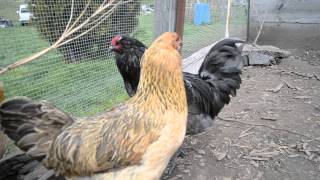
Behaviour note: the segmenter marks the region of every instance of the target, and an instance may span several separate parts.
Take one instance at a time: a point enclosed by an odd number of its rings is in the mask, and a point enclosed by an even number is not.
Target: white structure
[[[22,4],[21,6],[20,4],[19,11],[16,12],[19,14],[19,21],[21,25],[24,25],[29,23],[31,19],[32,15],[29,10],[28,7],[28,5],[26,4]]]

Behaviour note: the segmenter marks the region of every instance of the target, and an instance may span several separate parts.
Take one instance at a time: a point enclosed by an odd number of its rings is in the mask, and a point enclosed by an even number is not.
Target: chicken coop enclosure
[[[113,55],[108,49],[112,38],[118,34],[133,36],[147,45],[152,42],[156,25],[163,23],[154,17],[158,11],[166,11],[167,9],[157,9],[156,0],[144,0],[126,1],[114,0],[114,3],[125,2],[113,9],[109,15],[104,15],[102,10],[100,15],[93,17],[89,23],[70,36],[71,40],[55,48],[28,64],[19,67],[0,75],[0,79],[4,84],[6,97],[25,96],[38,100],[44,99],[77,116],[83,116],[94,114],[128,98],[120,75],[117,69]],[[110,1],[98,0],[24,0],[18,1],[0,0],[0,69],[7,66],[53,45],[73,23],[77,26],[83,23],[94,14],[101,5]],[[184,15],[183,32],[183,46],[182,53],[183,57],[187,57],[202,48],[212,44],[225,36],[228,2],[227,0],[186,0],[184,11],[179,13]],[[233,0],[231,5],[230,36],[246,39],[247,34],[248,4],[247,0]]]

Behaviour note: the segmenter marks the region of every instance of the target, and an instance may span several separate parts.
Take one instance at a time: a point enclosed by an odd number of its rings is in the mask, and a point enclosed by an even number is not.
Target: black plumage
[[[241,77],[240,77],[243,59],[241,53],[241,49],[236,46],[236,43],[244,43],[243,41],[235,39],[223,39],[215,44],[209,51],[204,60],[197,74],[192,74],[184,71],[184,79],[188,103],[188,119],[187,134],[196,134],[204,131],[204,130],[212,125],[213,120],[218,114],[224,106],[230,102],[230,96],[236,96],[236,90],[240,88],[241,81]],[[116,36],[113,40],[111,44],[112,49],[115,53],[115,57],[119,72],[120,72],[124,80],[127,91],[130,96],[134,95],[139,81],[140,69],[140,60],[147,47],[141,42],[133,38],[127,37]]]
[[[139,81],[140,73],[140,59],[147,48],[144,44],[137,40],[124,36],[116,36],[112,41],[110,48],[115,52],[116,64],[121,75],[122,76],[127,93],[132,97],[136,92]]]
[[[53,170],[49,170],[40,162],[34,159],[29,156],[24,152],[20,152],[13,154],[0,160],[0,180],[40,180],[38,179],[45,180],[65,180],[65,178],[61,176],[55,176],[55,174]]]
[[[47,139],[66,123],[60,119],[67,118],[69,124],[73,122],[73,119],[60,110],[53,111],[54,107],[43,102],[39,103],[33,103],[30,99],[18,97],[4,102],[0,106],[0,126],[3,127],[5,134],[14,141],[21,150],[26,151],[11,155],[10,156],[0,160],[0,180],[4,179],[9,180],[36,180],[40,179],[45,180],[64,180],[65,178],[61,176],[56,176],[54,170],[49,170],[41,163],[44,159],[46,155],[42,149],[49,149],[49,145],[46,143]],[[46,119],[46,124],[39,124],[38,119],[42,119]],[[40,136],[35,132],[38,131],[44,132],[45,136]],[[50,125],[52,129],[48,128]]]

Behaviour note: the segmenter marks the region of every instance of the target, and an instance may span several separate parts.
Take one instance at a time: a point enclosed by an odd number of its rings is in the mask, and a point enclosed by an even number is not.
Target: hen
[[[3,157],[7,149],[7,145],[8,143],[6,135],[1,132],[0,133],[0,160]],[[4,102],[5,97],[4,93],[4,89],[2,81],[0,81],[0,104],[3,100]],[[1,130],[1,125],[0,128]]]
[[[183,73],[188,105],[188,117],[187,134],[196,134],[202,132],[208,127],[212,126],[213,120],[225,105],[229,103],[230,99],[230,95],[235,96],[236,94],[236,90],[240,88],[241,81],[240,77],[243,59],[241,55],[241,50],[236,45],[236,43],[244,43],[243,41],[234,39],[223,39],[211,48],[205,58],[197,74],[193,74],[185,72]],[[125,36],[120,36],[118,35],[112,39],[110,48],[113,52],[114,50],[117,67],[124,80],[128,94],[132,96],[136,90],[135,88],[138,84],[138,80],[132,81],[129,79],[138,79],[140,72],[140,60],[143,54],[146,49],[145,45],[136,39]],[[130,83],[130,87],[126,86]]]
[[[4,101],[5,97],[4,93],[4,89],[2,81],[0,81],[0,102]]]
[[[110,50],[111,50],[117,53],[115,53],[115,58],[118,59],[122,59],[126,61],[116,60],[116,64],[123,79],[126,90],[129,95],[129,96],[133,96],[136,92],[138,86],[140,74],[140,59],[147,48],[144,44],[137,40],[122,36],[117,35],[117,36],[113,38],[111,43]],[[121,42],[121,46],[117,43],[117,42]]]
[[[13,139],[18,147],[23,150],[31,157],[43,162],[45,166],[64,176],[75,179],[84,179],[89,177],[93,179],[159,179],[170,159],[182,143],[186,132],[187,110],[187,102],[183,80],[180,54],[177,50],[180,46],[180,37],[175,33],[165,33],[158,38],[145,53],[142,59],[140,82],[135,95],[127,101],[113,108],[97,117],[86,119],[76,119],[46,102],[35,102],[27,98],[14,98],[1,104],[0,109],[0,122],[8,136]]]

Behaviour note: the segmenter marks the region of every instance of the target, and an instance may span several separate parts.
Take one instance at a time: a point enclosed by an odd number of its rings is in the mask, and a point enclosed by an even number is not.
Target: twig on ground
[[[284,83],[279,83],[281,84],[277,85],[278,86],[273,89],[267,89],[267,91],[271,91],[271,92],[275,93],[279,92],[284,85]]]
[[[240,133],[240,136],[246,133],[255,127],[252,126],[251,127],[247,129]]]
[[[287,87],[291,89],[297,90],[299,89],[288,82],[284,80],[283,81],[287,86]]]
[[[257,124],[253,123],[245,122],[240,121],[231,119],[226,119],[219,116],[218,115],[218,119],[222,120],[220,121],[232,122],[242,124],[254,126],[266,127],[267,128],[280,131],[284,131],[288,133],[294,134],[300,136],[310,139],[313,139],[311,140],[316,141],[320,143],[320,140],[316,138],[305,135],[291,130],[280,128],[278,128],[270,126],[263,124]]]
[[[297,96],[293,97],[293,99],[310,99],[312,97],[308,96]]]
[[[244,169],[240,167],[247,167],[244,165],[240,165],[236,167],[237,166],[228,165],[230,164],[226,164],[223,166],[235,169]]]
[[[255,127],[253,126],[247,129],[240,133],[243,134],[249,131]]]
[[[277,118],[267,117],[260,117],[262,121],[263,120],[274,121],[277,121]]]
[[[249,154],[250,157],[254,157],[267,158],[271,158],[279,155],[280,154],[279,151],[275,150],[270,152],[263,150],[252,150]]]
[[[234,147],[238,147],[244,149],[252,149],[254,148],[250,146],[246,146],[237,144],[232,144],[229,146]]]
[[[294,71],[291,71],[290,73],[298,76],[305,77],[310,79],[314,76],[302,74]]]
[[[286,171],[282,169],[278,168],[278,170],[284,173],[291,174],[299,174],[296,172],[292,172]]]
[[[316,75],[314,75],[315,79],[319,81],[320,81],[320,76]]]
[[[246,159],[260,161],[268,161],[269,159],[270,158],[265,158],[255,157],[245,156],[247,157],[243,157]]]
[[[310,140],[304,141],[308,143],[309,142],[315,141],[316,140],[320,140],[320,137],[316,137],[318,138],[314,138]]]
[[[245,133],[240,135],[239,138],[241,138],[255,133],[253,132],[249,132],[251,133]]]

